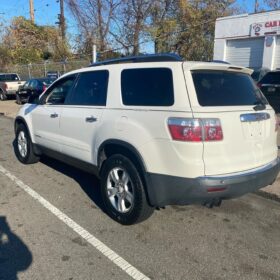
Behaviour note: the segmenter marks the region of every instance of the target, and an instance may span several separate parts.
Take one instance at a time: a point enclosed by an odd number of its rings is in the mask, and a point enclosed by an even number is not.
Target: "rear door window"
[[[270,72],[268,73],[261,79],[260,84],[280,84],[280,71],[278,72]]]
[[[123,70],[121,76],[121,81],[122,99],[124,105],[139,106],[172,106],[174,102],[173,78],[171,69],[165,68],[141,68],[139,69],[129,69]]]
[[[100,70],[102,71],[97,71],[85,72],[80,74],[76,85],[72,93],[69,98],[66,102],[66,104],[71,105],[77,105],[100,106],[106,106],[107,92],[109,73],[107,70]]]
[[[259,89],[258,89],[250,76],[244,73],[239,73],[224,71],[210,71],[192,71],[192,75],[194,84],[196,91],[198,101],[201,106],[236,106],[255,105],[261,102],[267,104],[267,102],[265,98]]]

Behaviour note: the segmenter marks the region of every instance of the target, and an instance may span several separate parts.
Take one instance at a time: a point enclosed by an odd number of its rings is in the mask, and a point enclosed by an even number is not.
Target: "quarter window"
[[[68,105],[79,105],[102,106],[106,106],[107,92],[109,72],[106,70],[99,71],[94,71],[81,73],[78,79],[78,81],[72,94],[67,102]]]
[[[174,99],[173,80],[172,73],[171,69],[165,68],[141,68],[139,69],[129,69],[123,70],[121,76],[121,81],[122,99],[124,105],[141,106],[170,106],[174,104]]]

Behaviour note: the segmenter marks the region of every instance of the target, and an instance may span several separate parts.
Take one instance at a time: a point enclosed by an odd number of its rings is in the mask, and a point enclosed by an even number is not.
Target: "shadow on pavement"
[[[26,270],[30,266],[32,262],[32,254],[27,247],[20,238],[11,231],[9,226],[4,216],[0,216],[0,280],[14,280],[18,279],[17,274],[18,272]]]
[[[96,205],[98,207],[104,212],[105,212],[104,207],[101,196],[100,187],[100,183],[98,179],[98,178],[91,174],[78,169],[55,159],[44,156],[44,157],[41,158],[40,162],[73,179],[80,185],[83,190],[88,196]]]

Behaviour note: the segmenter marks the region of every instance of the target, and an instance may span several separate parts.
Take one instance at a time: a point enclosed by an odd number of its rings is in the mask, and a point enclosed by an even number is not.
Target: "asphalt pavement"
[[[163,210],[156,211],[152,217],[143,223],[132,226],[122,226],[112,220],[104,213],[100,195],[98,178],[53,159],[44,158],[37,164],[26,166],[19,163],[15,157],[13,150],[13,120],[0,116],[0,279],[103,279],[214,279],[280,279],[280,203],[254,194],[250,194],[238,199],[224,202],[220,208],[209,209],[201,206],[170,206]]]

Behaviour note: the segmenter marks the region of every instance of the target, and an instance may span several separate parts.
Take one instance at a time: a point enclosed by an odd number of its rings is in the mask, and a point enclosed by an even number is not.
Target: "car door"
[[[81,72],[72,91],[63,108],[60,122],[62,145],[62,152],[72,157],[88,162],[92,163],[93,150],[96,134],[101,122],[103,110],[105,109],[107,96],[107,91],[109,72],[106,70],[101,70],[97,71]]]
[[[41,146],[55,151],[61,151],[61,146],[60,127],[59,127],[62,108],[67,96],[70,93],[77,75],[70,75],[55,82],[40,98],[39,105],[34,108],[32,112],[32,121],[35,143]]]

